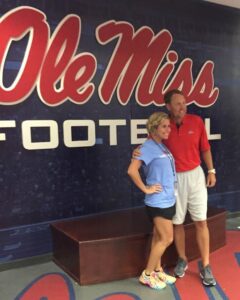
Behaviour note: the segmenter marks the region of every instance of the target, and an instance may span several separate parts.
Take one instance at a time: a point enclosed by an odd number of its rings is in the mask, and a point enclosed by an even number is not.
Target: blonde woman
[[[145,195],[144,201],[146,208],[148,214],[153,223],[153,235],[150,255],[145,269],[139,278],[139,282],[154,289],[162,289],[166,287],[166,284],[172,284],[176,281],[175,277],[170,276],[164,272],[161,266],[161,258],[165,250],[173,242],[173,228],[172,219],[175,214],[175,191],[176,173],[174,160],[172,154],[161,141],[167,139],[171,130],[169,116],[163,112],[154,112],[149,118],[147,122],[147,128],[149,135],[149,139],[141,146],[141,155],[131,160],[128,170],[128,174],[136,185]],[[143,167],[146,183],[144,183],[138,170]]]

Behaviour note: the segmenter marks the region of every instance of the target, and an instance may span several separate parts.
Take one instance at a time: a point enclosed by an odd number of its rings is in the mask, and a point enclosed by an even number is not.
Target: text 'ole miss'
[[[91,52],[77,53],[81,35],[81,18],[76,15],[67,15],[59,24],[50,37],[50,27],[43,12],[31,7],[21,7],[12,10],[1,17],[0,32],[0,104],[13,105],[24,101],[36,87],[39,97],[46,105],[53,106],[59,105],[69,100],[77,104],[83,104],[89,101],[95,90],[95,86],[92,81],[97,69],[97,59]],[[127,105],[135,89],[135,99],[141,107],[153,104],[160,106],[164,105],[163,95],[168,89],[179,88],[186,94],[187,104],[193,103],[202,107],[211,106],[217,99],[219,91],[214,85],[213,70],[215,64],[211,61],[205,61],[194,82],[192,72],[193,61],[188,58],[181,61],[178,67],[175,66],[178,61],[178,52],[169,49],[172,43],[171,33],[165,29],[155,34],[151,28],[144,26],[135,31],[131,24],[123,21],[119,22],[111,20],[99,25],[96,29],[96,40],[103,45],[116,40],[117,42],[98,88],[99,97],[104,104],[109,104],[115,92],[120,104]],[[27,46],[21,66],[15,79],[11,86],[6,88],[3,84],[3,71],[8,51],[12,42],[17,42],[29,34]]]

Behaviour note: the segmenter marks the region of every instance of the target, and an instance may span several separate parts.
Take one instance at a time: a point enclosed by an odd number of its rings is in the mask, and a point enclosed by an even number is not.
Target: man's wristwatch
[[[207,171],[209,172],[207,173],[211,173],[216,174],[216,170],[215,169],[211,169]]]

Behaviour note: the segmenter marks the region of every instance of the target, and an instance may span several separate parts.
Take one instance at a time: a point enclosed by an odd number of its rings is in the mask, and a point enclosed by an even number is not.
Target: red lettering
[[[96,71],[96,67],[97,63],[95,57],[90,54],[84,54],[76,56],[76,57],[68,68],[66,72],[64,79],[64,85],[68,91],[69,99],[78,104],[84,104],[89,100],[93,93],[95,88],[94,84],[90,82],[94,75]]]
[[[37,77],[42,64],[43,57],[44,57],[48,39],[49,32],[45,17],[43,13],[35,9],[24,7],[18,9],[18,8],[3,16],[0,23],[0,36],[1,40],[0,45],[0,63],[1,67],[0,72],[0,76],[3,77],[3,69],[9,46],[15,41],[18,41],[28,34],[29,34],[28,44],[21,67],[16,78],[10,87],[6,89],[3,85],[3,80],[0,81],[0,104],[15,104],[23,101],[32,91]]]
[[[169,51],[167,54],[167,61],[160,69],[157,73],[153,82],[148,81],[146,84],[144,78],[139,87],[139,89],[137,92],[137,97],[138,99],[140,104],[143,103],[143,105],[148,105],[150,100],[150,96],[152,97],[151,100],[155,105],[164,105],[163,94],[164,96],[165,90],[165,85],[167,84],[167,80],[171,75],[174,69],[174,66],[178,59],[178,57],[177,53],[173,51]],[[151,94],[149,91],[149,87],[152,89]]]
[[[79,17],[70,15],[64,19],[55,31],[54,36],[53,36],[41,71],[38,89],[42,101],[50,105],[59,105],[68,99],[81,104],[87,102],[94,90],[94,84],[89,83],[96,71],[96,60],[91,54],[85,53],[74,57],[76,51],[79,43],[80,33],[80,21]],[[57,84],[59,84],[60,88],[56,88]]]
[[[192,78],[192,60],[188,59],[186,59],[182,61],[177,71],[174,75],[171,80],[165,88],[163,95],[167,90],[176,89],[181,89],[186,96],[187,104],[188,102],[188,97],[187,97],[192,88],[193,79]]]
[[[110,62],[99,87],[99,93],[101,100],[105,103],[110,103],[114,90],[118,86],[118,99],[122,104],[126,104],[129,100],[133,90],[138,80],[142,81],[147,87],[148,92],[156,72],[159,66],[163,60],[171,43],[172,38],[169,32],[165,30],[161,31],[155,38],[151,29],[147,27],[143,27],[134,34],[133,27],[128,23],[110,21],[99,26],[97,30],[97,37],[100,43],[105,43],[118,36],[119,40]],[[137,94],[139,102],[144,105],[153,99],[142,99],[141,94]]]
[[[189,58],[184,60],[173,74],[176,62],[178,61],[178,54],[174,51],[168,51],[172,41],[171,34],[166,30],[162,30],[155,36],[150,28],[146,27],[142,27],[135,34],[131,23],[110,21],[99,26],[96,31],[97,38],[100,43],[105,44],[117,38],[118,41],[102,80],[99,89],[99,95],[103,103],[109,104],[116,89],[119,102],[123,105],[127,104],[135,88],[136,101],[141,105],[145,106],[151,104],[160,105],[164,105],[163,98],[163,94],[168,90],[175,88],[182,90],[186,96],[188,105],[193,102],[200,106],[208,106],[212,104],[216,101],[219,92],[218,88],[214,88],[213,71],[213,62],[207,62],[202,68],[194,84],[192,74],[192,62]]]
[[[96,72],[97,60],[91,53],[86,52],[76,54],[79,45],[81,33],[81,19],[75,15],[67,15],[58,26],[50,39],[50,29],[45,16],[41,11],[30,7],[20,7],[9,12],[0,19],[0,104],[16,104],[25,100],[37,85],[38,95],[44,103],[51,106],[59,105],[69,100],[77,104],[85,104],[93,94],[95,87],[92,80]],[[184,59],[177,67],[178,55],[176,51],[170,50],[172,39],[171,33],[165,29],[156,34],[149,27],[143,26],[135,32],[133,26],[126,22],[116,22],[112,20],[100,25],[96,30],[96,35],[98,42],[104,45],[114,40],[118,41],[100,84],[98,90],[101,101],[106,104],[110,103],[115,92],[120,103],[125,106],[129,101],[134,91],[136,100],[140,105],[145,106],[152,104],[160,106],[164,105],[163,96],[166,91],[173,88],[178,88],[183,91],[186,96],[188,104],[193,103],[199,106],[206,107],[212,105],[217,99],[219,91],[214,85],[213,71],[214,63],[208,60],[202,67],[194,82],[192,72],[192,60],[188,58]],[[16,43],[27,36],[28,44],[19,70],[16,77],[11,86],[6,88],[3,83],[3,73],[7,53],[12,43]]]
[[[188,101],[190,102],[194,102],[199,106],[203,107],[207,107],[213,105],[216,101],[218,97],[219,93],[219,89],[218,88],[214,88],[214,83],[213,72],[214,66],[213,62],[209,61],[207,61],[201,69],[190,94],[188,97]]]

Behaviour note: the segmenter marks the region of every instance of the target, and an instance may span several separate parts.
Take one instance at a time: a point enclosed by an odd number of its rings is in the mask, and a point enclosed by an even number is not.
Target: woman
[[[168,115],[163,112],[155,112],[149,118],[147,124],[147,128],[150,138],[141,146],[141,155],[131,160],[128,170],[128,174],[139,189],[145,193],[145,203],[147,212],[154,225],[152,242],[150,254],[147,265],[139,278],[139,282],[154,289],[163,289],[167,284],[171,284],[175,282],[176,278],[166,274],[161,267],[161,258],[165,250],[173,242],[173,231],[172,218],[175,213],[175,188],[176,176],[174,160],[172,154],[161,141],[168,138],[170,131],[170,121]],[[139,170],[142,165],[146,179],[146,185],[143,181],[140,175]]]

